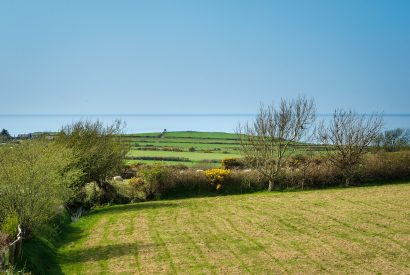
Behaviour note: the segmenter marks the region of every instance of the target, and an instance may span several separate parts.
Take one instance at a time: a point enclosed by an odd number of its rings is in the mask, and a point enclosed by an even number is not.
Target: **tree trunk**
[[[272,180],[269,180],[268,190],[269,192],[273,190],[273,185],[274,185]]]

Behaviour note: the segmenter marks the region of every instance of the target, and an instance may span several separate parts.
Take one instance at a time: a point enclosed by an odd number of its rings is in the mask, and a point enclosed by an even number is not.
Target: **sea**
[[[0,114],[0,130],[4,128],[12,135],[25,134],[37,132],[52,132],[59,131],[61,127],[79,120],[89,120],[94,121],[99,120],[107,124],[111,124],[117,119],[122,120],[125,124],[123,131],[128,134],[135,133],[160,132],[165,129],[168,131],[190,131],[223,132],[234,133],[239,125],[253,120],[257,114],[228,114],[223,114],[35,114]],[[388,129],[403,128],[410,129],[410,113],[406,114],[383,114],[384,125],[384,129]],[[332,114],[319,114],[317,119],[329,120]]]

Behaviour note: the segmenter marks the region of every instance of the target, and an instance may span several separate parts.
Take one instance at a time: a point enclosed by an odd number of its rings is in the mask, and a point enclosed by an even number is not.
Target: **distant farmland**
[[[159,161],[169,164],[183,164],[189,166],[219,166],[222,159],[227,158],[236,158],[240,157],[239,147],[240,143],[238,135],[229,133],[215,132],[201,132],[186,131],[182,132],[168,132],[161,136],[161,133],[148,133],[128,135],[121,136],[123,140],[131,143],[131,150],[127,157],[129,163],[141,162],[148,163]],[[305,145],[299,143],[298,149],[303,154],[307,149]],[[320,148],[313,148],[317,150]]]

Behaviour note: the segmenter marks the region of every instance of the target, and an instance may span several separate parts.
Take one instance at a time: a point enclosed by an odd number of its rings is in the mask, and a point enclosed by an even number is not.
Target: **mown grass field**
[[[156,162],[146,158],[156,158],[160,160],[160,158],[182,158],[170,161],[165,159],[160,161],[168,164],[183,164],[189,166],[220,166],[221,159],[228,158],[236,158],[240,157],[239,147],[240,145],[238,135],[230,133],[208,132],[198,132],[187,131],[183,132],[168,132],[164,135],[159,137],[161,133],[147,133],[128,135],[121,137],[131,143],[131,149],[128,155],[129,158],[137,158],[137,160],[128,160],[128,163],[142,162],[147,163]],[[304,147],[302,144],[298,149],[302,154],[304,151]]]
[[[49,273],[84,274],[265,274],[296,273],[315,274],[319,273],[344,274],[348,273],[365,274],[410,274],[410,183],[393,185],[300,192],[267,193],[157,201],[101,208],[93,211],[69,227],[65,238],[58,251],[58,264]]]

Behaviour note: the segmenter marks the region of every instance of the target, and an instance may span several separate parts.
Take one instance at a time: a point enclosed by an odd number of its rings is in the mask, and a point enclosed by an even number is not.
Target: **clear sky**
[[[206,0],[167,1],[151,0],[147,1],[129,0],[107,1],[99,0],[41,1],[0,0],[0,114],[181,113],[254,113],[260,103],[303,94],[315,98],[320,113],[332,112],[336,107],[350,107],[360,112],[383,111],[387,113],[410,113],[410,1],[347,0],[275,1]]]

